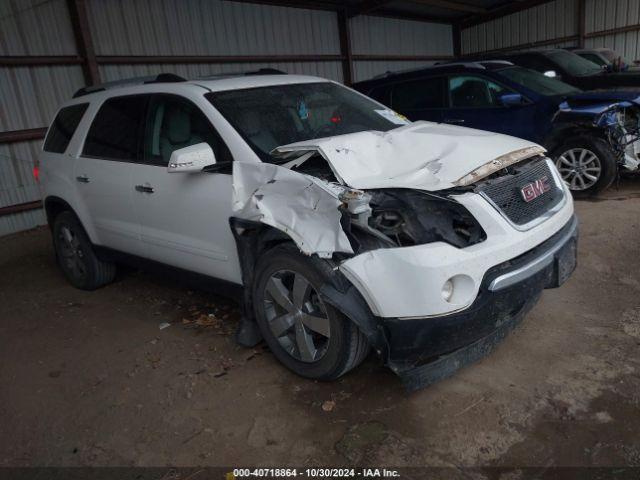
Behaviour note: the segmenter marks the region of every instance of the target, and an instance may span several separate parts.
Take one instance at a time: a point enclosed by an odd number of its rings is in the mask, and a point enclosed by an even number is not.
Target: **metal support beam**
[[[290,62],[326,62],[339,61],[343,60],[343,55],[268,55],[234,56],[229,55],[217,56],[184,56],[176,55],[174,56],[97,56],[96,60],[98,64],[110,64],[114,65],[121,64],[196,64],[200,63],[205,64],[244,63],[275,62],[285,63]]]
[[[369,54],[365,55],[360,55],[355,54],[351,57],[355,61],[443,61],[452,60],[453,56],[437,55],[373,55]]]
[[[461,47],[461,29],[459,23],[454,23],[452,26],[452,36],[453,54],[455,58],[459,58],[462,54]]]
[[[351,85],[353,80],[353,74],[352,70],[353,66],[350,33],[350,21],[345,9],[337,12],[337,16],[340,45],[340,50],[342,58],[343,84],[347,85]]]
[[[581,49],[585,47],[586,20],[586,13],[585,0],[577,0],[576,4],[577,12],[577,19],[578,45]]]
[[[557,43],[562,43],[576,41],[578,40],[578,35],[571,35],[573,36],[560,37],[552,39],[528,43],[518,44],[507,47],[485,51],[481,51],[462,55],[463,58],[477,57],[482,56],[508,52],[516,50],[527,49],[553,45]]]
[[[620,27],[604,30],[586,33],[584,35],[585,39],[587,38],[591,38],[603,36],[623,33],[632,32],[640,30],[640,24],[635,24],[627,26],[623,27]]]
[[[351,9],[348,16],[351,18],[352,17],[360,15],[365,15],[386,5],[392,2],[394,0],[365,0]]]
[[[412,3],[423,5],[431,6],[439,8],[469,13],[480,14],[487,13],[487,9],[479,6],[447,0],[408,0]]]
[[[11,143],[34,140],[43,139],[46,133],[47,129],[46,127],[44,128],[36,128],[12,131],[0,132],[0,144]]]
[[[43,208],[42,201],[38,200],[38,201],[29,202],[20,204],[12,205],[4,207],[0,207],[0,217],[27,211],[39,209]]]
[[[296,8],[318,10],[333,11],[337,12],[347,7],[349,16],[355,16],[359,14],[352,6],[348,6],[343,0],[325,0],[321,1],[305,0],[223,0],[227,1],[258,4]],[[369,15],[387,18],[392,18],[424,22],[447,24],[451,24],[451,20],[437,16],[419,15],[383,8],[376,6],[369,14]],[[394,0],[378,0],[379,3],[390,3]]]
[[[39,66],[62,65],[80,65],[84,63],[83,58],[72,56],[0,56],[0,66]]]
[[[80,56],[84,59],[83,65],[83,69],[86,85],[92,85],[100,83],[100,77],[88,21],[85,2],[84,0],[67,0],[68,8],[78,51]]]
[[[472,15],[461,20],[461,28],[467,28],[496,19],[541,5],[548,3],[554,0],[526,0],[519,2],[513,2],[502,7],[488,10],[486,13],[478,15]]]

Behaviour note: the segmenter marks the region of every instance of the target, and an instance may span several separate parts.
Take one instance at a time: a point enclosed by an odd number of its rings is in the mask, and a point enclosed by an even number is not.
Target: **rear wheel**
[[[330,305],[324,302],[318,292],[320,287],[331,273],[301,254],[295,247],[281,246],[270,251],[259,260],[256,269],[256,280],[253,292],[255,315],[262,334],[270,348],[279,361],[299,375],[309,378],[324,380],[335,379],[357,366],[367,355],[369,347],[365,337],[353,323]]]
[[[604,139],[596,138],[579,137],[566,142],[555,151],[556,165],[563,179],[571,191],[579,194],[592,195],[604,190],[612,184],[617,174],[617,162],[614,152]]]
[[[103,261],[97,258],[92,244],[82,226],[75,215],[68,210],[57,215],[53,224],[53,241],[58,264],[69,282],[78,289],[93,290],[111,282],[115,278],[116,268],[113,263]]]

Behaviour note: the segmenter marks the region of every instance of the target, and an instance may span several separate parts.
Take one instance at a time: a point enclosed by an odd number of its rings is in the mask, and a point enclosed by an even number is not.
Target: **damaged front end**
[[[599,127],[604,129],[606,137],[617,157],[619,165],[630,171],[634,171],[638,169],[640,165],[640,106],[626,101],[624,104],[618,104],[612,107],[598,116],[594,122]]]
[[[631,98],[627,100],[615,99],[615,97],[620,96],[620,92],[612,92],[601,98],[597,96],[593,98],[585,93],[584,99],[580,96],[566,100],[560,106],[553,121],[556,126],[568,125],[573,128],[577,126],[589,130],[594,130],[593,134],[603,137],[610,146],[616,157],[618,165],[628,171],[636,171],[640,166],[640,98]]]
[[[318,290],[323,299],[355,323],[382,359],[413,390],[445,378],[463,365],[483,356],[533,307],[542,289],[560,285],[574,269],[576,231],[571,198],[554,167],[540,146],[510,137],[419,122],[384,134],[369,132],[278,147],[275,152],[282,164],[234,162],[234,217],[231,222],[243,264],[244,284],[250,286],[256,257],[278,242],[293,241],[311,261],[327,263],[332,274]],[[534,184],[543,199],[527,205],[513,191]],[[245,314],[252,311],[250,293],[245,299]],[[477,158],[464,164],[459,160],[475,152]],[[406,163],[398,161],[398,152],[406,154]],[[444,142],[435,141],[440,134]]]

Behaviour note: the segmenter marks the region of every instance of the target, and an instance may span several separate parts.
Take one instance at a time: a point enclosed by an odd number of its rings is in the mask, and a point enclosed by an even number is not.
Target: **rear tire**
[[[583,196],[589,196],[594,195],[606,189],[612,184],[616,177],[618,169],[618,162],[613,150],[605,140],[597,137],[591,138],[582,136],[568,140],[555,150],[553,156],[563,179],[574,195]]]
[[[65,211],[57,215],[53,223],[53,242],[58,264],[67,279],[74,287],[85,290],[93,290],[114,281],[117,269],[113,263],[100,260],[95,254],[93,246],[84,229],[75,215],[69,211]]]
[[[296,374],[308,378],[320,380],[333,380],[343,375],[360,364],[366,357],[370,349],[366,338],[353,322],[320,298],[317,292],[333,273],[327,265],[314,261],[302,255],[294,245],[281,245],[265,253],[257,262],[253,294],[254,313],[259,327],[266,342],[277,359]]]

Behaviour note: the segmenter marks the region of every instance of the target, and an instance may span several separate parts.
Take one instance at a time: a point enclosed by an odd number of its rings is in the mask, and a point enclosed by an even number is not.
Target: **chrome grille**
[[[548,160],[542,158],[541,160],[528,163],[521,167],[513,168],[510,173],[490,180],[480,185],[478,191],[492,202],[498,210],[513,223],[520,226],[525,225],[540,217],[560,203],[564,196],[564,192],[559,183],[558,177],[553,173]],[[550,189],[529,202],[525,201],[522,194],[522,188],[545,177],[548,179]]]

